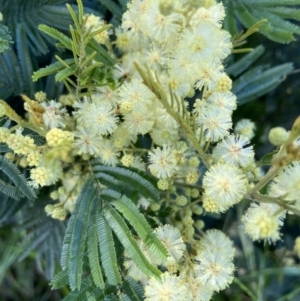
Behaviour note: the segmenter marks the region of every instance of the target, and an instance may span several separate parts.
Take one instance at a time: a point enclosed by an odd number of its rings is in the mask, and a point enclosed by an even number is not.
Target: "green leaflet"
[[[78,289],[79,291],[81,285],[83,257],[84,253],[85,243],[87,236],[87,232],[90,214],[91,214],[91,204],[97,196],[96,194],[97,190],[94,186],[92,181],[87,181],[87,185],[83,188],[83,192],[76,201],[80,203],[77,213],[74,214],[75,218],[74,224],[71,235],[69,251],[69,261],[68,259],[69,277],[70,285],[72,290]]]
[[[97,160],[93,160],[92,163],[93,171],[97,179],[101,181],[106,185],[110,186],[111,185],[115,188],[123,186],[130,186],[136,190],[145,197],[158,202],[160,195],[159,191],[156,186],[156,181],[154,184],[154,178],[149,177],[146,173],[136,169],[131,168],[119,167],[105,166],[100,164]]]
[[[122,282],[117,261],[116,253],[113,238],[112,231],[107,222],[104,218],[101,212],[99,215],[97,226],[98,237],[100,249],[102,265],[109,284],[114,285],[120,284]]]
[[[67,269],[68,265],[69,257],[69,253],[71,238],[76,219],[76,215],[77,215],[81,204],[81,200],[85,198],[86,190],[92,185],[92,181],[87,181],[83,187],[76,201],[74,209],[70,219],[69,220],[64,238],[63,243],[61,258],[61,262],[60,262],[63,269]]]
[[[9,31],[8,27],[5,27],[7,26],[1,24],[0,27],[0,53],[1,53],[10,48],[10,45],[13,43],[12,38]]]
[[[73,75],[74,75],[77,70],[77,66],[75,64],[58,72],[55,76],[55,80],[59,82],[61,82],[68,78],[69,77]]]
[[[36,84],[32,82],[31,77],[31,76],[33,72],[33,65],[27,43],[26,36],[24,28],[22,24],[17,25],[16,34],[16,39],[17,51],[22,73],[25,83],[25,85],[27,89],[27,94],[31,97],[33,97],[36,90]]]
[[[274,157],[275,157],[278,152],[278,150],[275,150],[265,155],[260,159],[259,164],[260,166],[271,165],[273,164],[271,162]]]
[[[300,5],[300,0],[294,0],[276,1],[268,0],[234,0],[230,1],[235,15],[245,27],[249,28],[259,21],[267,18],[267,23],[263,24],[259,29],[260,32],[271,40],[280,43],[289,43],[295,40],[294,34],[300,34],[300,28],[299,26],[288,21],[285,19],[295,20],[299,20],[300,14],[300,10],[297,8],[289,8],[288,5]],[[225,1],[225,7],[227,2]]]
[[[45,205],[49,202],[41,199],[36,201],[35,208],[37,208],[33,211],[28,208],[23,209],[23,213],[26,218],[18,227],[20,229],[26,229],[27,234],[22,243],[22,252],[18,260],[21,261],[24,259],[33,251],[35,251],[36,261],[39,268],[49,280],[53,278],[55,271],[55,266],[59,261],[63,237],[66,229],[65,224],[46,215],[44,209]]]
[[[55,39],[59,41],[64,47],[70,50],[72,50],[72,40],[62,33],[60,32],[56,29],[52,27],[43,24],[38,26],[38,29]]]
[[[62,301],[86,301],[87,299],[87,298],[92,291],[92,285],[91,287],[92,281],[90,277],[82,281],[82,285],[80,290],[73,291],[65,297]]]
[[[114,59],[113,59],[103,47],[94,40],[91,40],[89,44],[89,46],[87,50],[88,54],[90,54],[94,51],[96,51],[98,55],[98,57],[96,57],[108,67],[112,67],[115,63]]]
[[[261,57],[265,50],[265,48],[261,45],[259,45],[250,52],[246,54],[240,59],[234,63],[232,64],[227,68],[226,67],[226,72],[227,74],[235,76],[235,77],[239,75],[246,70],[260,57]]]
[[[98,215],[99,212],[97,207],[98,199],[94,198],[92,203],[91,206],[91,213],[89,223],[88,233],[87,240],[87,248],[89,264],[91,271],[93,280],[96,286],[102,288],[102,290],[105,286],[105,284],[102,273],[100,263],[99,249],[97,229],[97,224],[99,213]]]
[[[9,184],[4,182],[4,181],[0,179],[0,192],[1,192],[6,195],[18,201],[20,200],[20,199],[23,195],[20,190],[16,187],[13,186]]]
[[[57,274],[54,277],[51,281],[50,283],[51,287],[51,289],[58,289],[64,286],[68,285],[69,281],[68,274],[68,269],[64,269],[66,270],[61,271]]]
[[[0,153],[5,153],[10,151],[10,148],[4,143],[0,143]]]
[[[143,286],[132,278],[127,276],[124,281],[122,287],[123,290],[130,299],[132,301],[139,301],[143,300],[144,293],[144,289]]]
[[[87,180],[76,202],[74,210],[68,224],[63,243],[61,258],[61,265],[64,270],[68,268],[69,272],[69,279],[70,285],[72,290],[80,289],[81,285],[82,275],[82,269],[84,252],[87,236],[88,225],[91,212],[91,205],[97,197],[97,189],[94,185],[94,182],[91,180]]]
[[[15,185],[18,190],[19,190],[21,194],[25,195],[28,199],[32,199],[36,198],[36,196],[32,188],[28,185],[26,180],[24,176],[23,176],[15,165],[10,161],[4,157],[0,155],[0,168]],[[10,191],[10,192],[13,196],[15,193],[14,191]],[[6,190],[2,190],[3,193]],[[9,193],[9,189],[7,192]]]
[[[11,217],[17,212],[24,206],[28,203],[27,199],[23,198],[21,200],[17,201],[11,198],[6,195],[2,196],[1,195],[0,208],[0,223],[2,223],[9,219]]]
[[[52,64],[38,70],[33,73],[32,78],[33,81],[37,81],[39,78],[47,76],[51,74],[56,73],[64,69],[66,67],[59,61],[52,63]],[[74,63],[74,59],[67,59],[64,61],[68,64],[72,64]]]
[[[128,298],[130,297],[126,294],[122,293],[119,297],[119,300],[122,301],[132,301],[131,298]]]
[[[87,299],[87,301],[98,301],[103,300],[107,301],[109,297],[107,296],[115,292],[115,287],[110,285],[106,285],[105,289],[95,288],[89,295]]]
[[[101,199],[105,200],[106,201],[111,201],[116,199],[120,199],[122,195],[118,192],[112,189],[103,189],[101,192]]]
[[[16,44],[19,44],[16,40],[17,32],[17,28],[19,24],[23,25],[25,29],[27,44],[31,52],[36,56],[48,53],[48,48],[46,43],[47,39],[42,33],[38,31],[37,26],[38,24],[45,23],[51,26],[54,26],[63,30],[67,30],[71,19],[67,10],[64,4],[65,0],[45,0],[33,1],[11,0],[10,5],[6,5],[5,1],[1,1],[0,6],[0,10],[5,17],[4,20],[5,24],[11,31],[12,37]],[[59,10],[61,13],[53,13],[53,9]],[[16,8],[18,8],[18,13],[16,17]]]
[[[291,63],[287,63],[265,70],[263,66],[259,66],[251,69],[242,75],[233,83],[232,92],[236,95],[238,100],[238,104],[241,105],[257,98],[258,97],[263,95],[270,91],[280,84],[286,75],[293,70],[293,66]]]
[[[127,253],[137,266],[142,272],[149,276],[154,276],[158,277],[161,273],[156,267],[152,266],[146,258],[135,240],[132,236],[128,227],[124,221],[114,208],[107,204],[103,210],[104,212],[104,216],[106,220],[124,247]]]
[[[51,74],[55,74],[55,80],[63,83],[70,93],[74,93],[74,88],[80,96],[91,94],[96,86],[110,83],[111,78],[110,73],[106,68],[110,68],[115,64],[115,60],[110,55],[104,47],[100,45],[93,39],[94,35],[111,27],[111,25],[106,25],[94,32],[91,32],[84,29],[83,19],[84,13],[82,3],[81,1],[77,1],[78,7],[78,15],[76,11],[71,5],[67,4],[67,8],[75,26],[75,28],[70,24],[69,29],[71,35],[71,39],[61,32],[54,28],[44,24],[37,27],[49,37],[53,38],[59,41],[56,47],[66,49],[72,52],[73,57],[73,61],[69,61],[56,56],[56,59],[61,63],[59,64],[55,63],[34,73],[32,79],[35,81],[40,78]],[[83,52],[85,59],[81,60]],[[100,66],[103,72],[99,71]]]
[[[23,75],[20,71],[22,69],[15,52],[13,49],[11,49],[0,55],[0,98],[5,99],[13,94],[14,95],[19,95],[23,93],[27,93],[27,88],[25,85],[26,80]]]
[[[232,36],[234,36],[238,34],[238,30],[237,25],[235,20],[234,11],[232,4],[232,2],[228,2],[225,6],[225,15],[226,13],[223,23],[224,29],[228,31],[231,35]]]
[[[121,212],[126,219],[132,226],[134,228],[138,235],[145,244],[156,258],[162,261],[164,261],[167,259],[168,253],[164,246],[154,233],[152,229],[146,220],[143,214],[140,213],[138,209],[130,199],[123,195],[119,200],[116,200],[111,203],[119,212]]]

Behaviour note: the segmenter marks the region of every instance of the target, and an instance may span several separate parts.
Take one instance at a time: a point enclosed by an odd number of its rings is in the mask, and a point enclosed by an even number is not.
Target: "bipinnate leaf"
[[[54,276],[50,283],[52,289],[58,289],[67,285],[68,285],[69,281],[68,273],[68,269],[66,269],[59,272],[59,273]]]
[[[35,192],[33,190],[27,183],[26,179],[25,178],[20,172],[18,169],[11,161],[4,157],[0,155],[0,170],[5,173],[8,178],[14,183],[15,187],[19,190],[20,194],[19,197],[21,194],[27,197],[28,199],[32,199],[36,198]],[[11,189],[10,190],[8,185],[7,189],[2,189],[3,194],[4,192],[8,193],[17,197],[18,193],[16,192],[15,188]]]
[[[101,256],[101,260],[105,275],[109,284],[114,285],[120,284],[122,281],[118,265],[116,253],[113,236],[112,231],[109,225],[100,212],[98,218],[97,227],[98,237],[100,249]]]
[[[2,24],[0,26],[0,53],[2,53],[6,50],[10,48],[11,44],[13,43],[12,38],[9,31],[8,27]]]
[[[103,210],[104,215],[105,219],[112,229],[125,249],[127,253],[137,266],[142,272],[149,276],[154,276],[158,277],[161,273],[159,270],[148,261],[130,232],[128,227],[125,222],[115,209],[109,204],[107,204]]]
[[[112,185],[113,189],[114,188],[125,186],[129,186],[137,191],[146,198],[148,198],[154,201],[158,201],[160,197],[160,193],[156,186],[156,179],[148,175],[144,172],[133,168],[118,167],[118,166],[115,167],[102,165],[98,160],[92,160],[93,171],[97,179],[104,184],[108,186]]]
[[[124,281],[122,287],[123,290],[130,299],[130,300],[135,301],[140,301],[144,299],[144,289],[142,285],[132,278],[128,276],[127,276]]]
[[[86,245],[87,233],[89,223],[89,219],[91,214],[91,205],[97,196],[97,189],[94,185],[94,180],[88,180],[83,187],[81,192],[76,202],[74,210],[68,224],[66,232],[64,239],[62,251],[61,262],[63,269],[68,268],[69,272],[69,278],[70,286],[72,290],[79,290],[81,286],[82,276],[82,268],[85,245]]]
[[[99,248],[97,228],[97,224],[99,213],[97,206],[98,199],[94,198],[94,199],[91,205],[91,212],[89,222],[87,241],[87,248],[89,264],[91,271],[92,277],[94,282],[97,287],[104,288],[105,284],[100,264]]]
[[[62,33],[56,29],[47,25],[43,24],[42,24],[38,26],[38,29],[55,39],[59,41],[65,48],[71,50],[72,52],[72,40]]]
[[[35,81],[42,77],[48,76],[52,74],[57,73],[66,68],[60,61],[58,61],[56,62],[51,64],[34,72],[32,76],[32,80]],[[69,65],[74,63],[74,59],[67,59],[66,58],[65,63]]]
[[[167,259],[168,253],[164,246],[154,233],[152,229],[145,218],[143,214],[141,214],[136,206],[130,199],[123,195],[120,199],[116,200],[111,203],[119,212],[121,212],[126,219],[136,231],[138,235],[145,244],[156,258],[164,262]]]

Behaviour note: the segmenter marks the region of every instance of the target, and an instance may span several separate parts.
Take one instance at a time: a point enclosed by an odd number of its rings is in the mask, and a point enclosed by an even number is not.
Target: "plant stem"
[[[287,210],[292,212],[297,215],[300,216],[300,210],[294,207],[287,204],[283,201],[280,200],[276,198],[265,195],[263,195],[257,192],[253,192],[252,194],[248,193],[245,196],[245,198],[250,199],[248,200],[256,201],[264,203],[274,203]]]
[[[247,286],[242,283],[241,281],[236,278],[234,278],[233,281],[236,285],[238,285],[240,289],[244,291],[253,301],[256,301],[257,299],[253,292],[250,291]]]
[[[273,179],[282,167],[280,166],[272,166],[264,177],[248,192],[249,195],[253,194],[253,193],[258,191],[262,188],[270,181]]]

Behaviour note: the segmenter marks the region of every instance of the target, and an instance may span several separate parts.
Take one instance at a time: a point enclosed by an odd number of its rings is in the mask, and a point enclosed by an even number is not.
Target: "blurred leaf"
[[[272,165],[271,160],[272,162],[272,158],[278,153],[278,150],[275,150],[263,156],[260,160],[258,164],[261,166],[268,165]]]
[[[260,32],[271,40],[280,43],[289,43],[295,40],[294,34],[300,34],[300,27],[297,25],[285,19],[294,20],[299,20],[300,16],[300,9],[295,7],[290,8],[286,6],[295,6],[300,4],[300,0],[274,0],[225,0],[225,7],[229,1],[233,7],[234,14],[245,27],[249,28],[258,22],[266,18],[268,22],[260,26]]]
[[[293,69],[293,63],[287,63],[268,69],[264,66],[260,66],[252,68],[242,75],[233,83],[232,92],[236,95],[238,100],[238,104],[241,105],[253,100],[271,91],[277,86],[285,79],[286,75],[290,73]]]
[[[259,45],[252,51],[245,55],[240,59],[232,64],[227,68],[226,67],[226,72],[227,74],[235,76],[235,77],[239,75],[249,68],[259,57],[261,57],[265,50],[265,48],[261,45]]]
[[[1,53],[10,48],[10,45],[13,43],[12,38],[9,31],[8,27],[5,27],[7,26],[1,24],[0,27],[0,53]]]

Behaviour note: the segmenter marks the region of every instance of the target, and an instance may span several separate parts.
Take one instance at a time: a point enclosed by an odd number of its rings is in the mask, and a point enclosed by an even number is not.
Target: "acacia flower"
[[[156,148],[149,152],[149,161],[150,163],[149,168],[152,174],[158,177],[159,178],[163,179],[171,177],[177,170],[178,169],[177,162],[176,158],[173,151],[174,149],[164,144],[162,148]]]
[[[149,281],[145,288],[145,297],[146,297],[145,301],[186,301],[190,300],[190,293],[188,290],[186,285],[183,280],[179,276],[173,275],[167,272],[162,274],[160,279],[152,277]]]
[[[197,119],[197,123],[198,127],[203,126],[206,141],[209,140],[214,142],[222,139],[229,134],[229,129],[231,128],[232,124],[231,118],[231,114],[225,111],[218,108],[212,107],[208,107],[202,111]]]
[[[96,134],[89,131],[83,127],[79,126],[76,131],[74,135],[75,137],[75,141],[74,145],[79,155],[84,154],[95,155],[99,153],[102,137]]]
[[[225,212],[228,208],[237,203],[241,201],[243,197],[246,192],[247,181],[245,176],[238,167],[232,166],[231,165],[218,163],[218,164],[212,166],[205,174],[203,180],[203,187],[205,191],[204,198],[207,197],[213,200],[217,206],[217,210],[214,212]]]
[[[278,214],[276,213],[280,208],[278,205],[274,204],[261,203],[261,204],[252,203],[242,218],[242,221],[244,225],[245,232],[250,236],[253,241],[260,240],[270,241],[274,242],[280,239],[280,235],[279,230],[283,224],[283,220],[285,216],[285,211]]]
[[[281,197],[286,200],[291,201],[297,201],[298,205],[300,202],[299,192],[300,186],[300,162],[293,162],[284,168],[272,182],[270,188],[270,195],[274,197]]]
[[[119,103],[120,104],[124,103],[125,102],[129,102],[133,104],[133,110],[136,111],[141,111],[146,112],[148,108],[148,107],[152,102],[154,96],[150,90],[139,80],[138,79],[134,79],[129,82],[124,83],[120,88],[118,91]]]
[[[233,278],[234,269],[234,265],[231,258],[227,258],[223,253],[218,250],[214,250],[212,247],[206,249],[198,255],[196,257],[196,263],[194,267],[195,274],[196,278],[200,280],[203,284],[208,286],[214,290],[217,291],[224,289],[232,282]]]
[[[45,111],[42,116],[43,118],[44,123],[47,127],[51,129],[61,127],[62,128],[66,126],[69,116],[65,108],[62,108],[62,104],[53,100],[48,101],[50,102],[43,102],[40,104],[44,107]]]
[[[135,135],[141,134],[144,135],[149,132],[152,128],[154,124],[154,119],[151,114],[147,113],[146,115],[144,111],[137,111],[137,110],[128,114],[124,117],[125,121],[124,122],[124,126],[128,131],[130,134]]]
[[[222,253],[228,258],[232,258],[234,257],[235,249],[234,249],[232,241],[221,231],[216,229],[212,229],[207,231],[206,231],[204,236],[202,237],[200,242],[201,246],[203,249],[212,248],[217,252],[218,251]]]
[[[99,150],[98,155],[104,164],[111,165],[113,166],[117,164],[119,155],[120,155],[118,151],[111,140],[107,139],[103,139],[99,147]]]
[[[236,101],[236,96],[230,92],[213,92],[211,96],[209,98],[208,96],[207,102],[208,104],[219,108],[222,109],[230,111],[230,112],[236,109],[237,106]]]
[[[198,279],[192,275],[188,275],[190,276],[186,276],[186,280],[188,287],[188,288],[192,295],[193,301],[208,301],[212,299],[213,293],[214,292],[212,288],[206,284],[205,284]]]
[[[179,231],[178,229],[168,224],[166,224],[155,229],[155,233],[160,240],[166,248],[171,256],[175,261],[177,261],[182,257],[183,253],[186,248]]]
[[[91,102],[87,101],[82,103],[82,107],[76,114],[79,123],[87,129],[93,133],[97,134],[106,135],[111,134],[116,128],[118,119],[115,113],[113,106],[105,102]]]
[[[235,134],[242,135],[248,138],[248,139],[252,139],[254,136],[255,135],[254,132],[256,128],[255,124],[250,120],[248,119],[243,119],[239,121],[238,121],[234,129]]]
[[[246,147],[250,142],[245,136],[239,136],[231,135],[226,137],[223,141],[217,144],[213,151],[213,156],[216,161],[222,158],[227,164],[232,165],[238,165],[242,167],[245,167],[252,163],[254,159],[254,153],[252,145]]]

